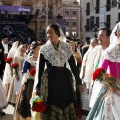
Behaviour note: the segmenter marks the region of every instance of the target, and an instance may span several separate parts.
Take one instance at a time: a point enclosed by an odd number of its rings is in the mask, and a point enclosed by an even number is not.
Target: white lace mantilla
[[[68,60],[72,54],[72,50],[70,45],[64,42],[60,41],[58,48],[58,50],[55,49],[53,45],[49,40],[45,45],[41,46],[40,53],[42,53],[44,55],[45,59],[47,59],[52,65],[53,66],[64,67],[65,62],[68,61]]]
[[[33,56],[30,56],[30,57],[26,59],[32,66],[36,67],[36,65],[37,61],[33,60]]]
[[[106,50],[105,56],[105,60],[106,59],[112,62],[120,62],[120,47],[116,44],[111,46]]]

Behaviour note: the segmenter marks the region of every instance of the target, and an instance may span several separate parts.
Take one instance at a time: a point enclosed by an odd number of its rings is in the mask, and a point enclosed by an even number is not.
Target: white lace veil
[[[19,41],[15,41],[17,42],[14,42],[9,52],[7,57],[12,57],[13,58],[18,47],[19,43]]]
[[[54,23],[58,26],[60,33],[60,37],[58,39],[61,41],[66,42],[66,39],[67,41],[65,34],[64,36],[63,30],[62,30],[60,25],[58,23]],[[47,28],[51,26],[49,24],[49,26]]]
[[[16,58],[21,58],[21,57],[20,53],[22,48],[23,48],[24,45],[22,43],[17,49],[15,54],[14,57],[14,58],[18,57]]]
[[[119,39],[116,35],[116,31],[120,31],[120,21],[119,24],[118,22],[112,31],[110,38],[110,44],[108,48],[106,49],[105,58],[106,59],[112,62],[120,62],[120,52],[119,48],[118,43],[120,43],[120,37]]]
[[[119,24],[118,22],[112,31],[110,38],[110,45],[113,45],[119,42],[118,39],[118,37],[117,37],[115,32],[118,30],[120,31],[120,21]]]
[[[38,79],[39,67],[40,55],[40,51],[39,49],[38,60],[37,58],[36,71],[35,78],[33,90],[33,94],[36,90],[36,88],[38,81],[39,77]],[[45,63],[45,68],[43,69],[46,69],[46,65]],[[42,46],[42,45],[41,44],[41,46]]]
[[[40,56],[40,52],[39,50],[39,54],[36,66],[36,73],[35,77],[34,88],[33,92],[35,92],[35,89],[38,82],[38,78],[39,64]],[[56,23],[56,24],[59,28],[60,33],[60,37],[58,39],[61,41],[66,42],[66,38],[62,30],[60,25]],[[45,70],[46,68],[46,63],[45,65]],[[49,27],[49,26],[48,25],[48,27]]]
[[[59,40],[65,42],[66,42],[66,38],[61,28],[59,28],[60,34]]]

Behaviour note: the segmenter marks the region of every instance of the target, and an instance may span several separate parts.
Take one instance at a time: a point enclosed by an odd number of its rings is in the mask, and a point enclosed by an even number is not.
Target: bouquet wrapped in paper
[[[120,80],[117,78],[110,75],[105,72],[107,71],[102,68],[99,68],[95,70],[93,74],[92,78],[95,82],[95,80],[105,83],[107,87],[110,91],[114,91],[118,89],[119,91],[120,89]]]

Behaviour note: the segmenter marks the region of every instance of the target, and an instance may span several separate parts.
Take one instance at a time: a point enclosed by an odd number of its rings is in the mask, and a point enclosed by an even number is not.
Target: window
[[[73,37],[75,34],[76,36],[76,32],[72,32]]]
[[[106,19],[105,26],[108,28],[110,28],[111,19],[110,18],[111,16],[110,15],[106,15]]]
[[[106,3],[106,11],[110,11],[111,7],[111,0],[107,0]]]
[[[77,12],[75,11],[73,11],[73,15],[77,15]]]
[[[48,17],[48,19],[52,19],[52,8],[53,10],[52,6],[49,6]]]
[[[86,14],[87,16],[90,15],[90,3],[86,3]]]
[[[95,11],[96,9],[96,14],[99,13],[100,1],[98,0],[96,0],[96,6]]]
[[[65,14],[68,15],[69,15],[69,11],[65,11]]]
[[[89,31],[89,19],[86,19],[86,23],[85,28],[86,31]]]
[[[77,32],[72,32],[72,36],[75,40],[77,37]]]
[[[69,36],[69,32],[66,32],[66,36]]]
[[[86,41],[90,41],[90,37],[86,37]]]
[[[76,22],[72,22],[72,26],[77,26],[77,23]]]
[[[118,13],[118,19],[120,22],[120,13]]]
[[[69,22],[66,22],[66,25],[69,26]]]
[[[120,13],[118,13],[118,21],[117,19],[116,23],[120,22]]]
[[[116,7],[117,5],[117,0],[112,0],[112,4],[111,2],[112,7]]]
[[[96,17],[96,23],[98,29],[99,27],[99,17]]]

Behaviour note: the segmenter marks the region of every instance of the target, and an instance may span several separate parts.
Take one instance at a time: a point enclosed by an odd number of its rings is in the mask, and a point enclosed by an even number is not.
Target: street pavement
[[[14,107],[12,105],[8,105],[7,109],[3,110],[7,113],[6,114],[5,116],[1,116],[0,114],[0,120],[13,120]],[[86,117],[84,116],[83,115],[82,120],[85,120]]]
[[[2,116],[1,114],[0,116],[0,120],[13,120],[13,117],[14,109],[12,105],[8,105],[7,109],[4,110],[6,114],[7,115]]]

